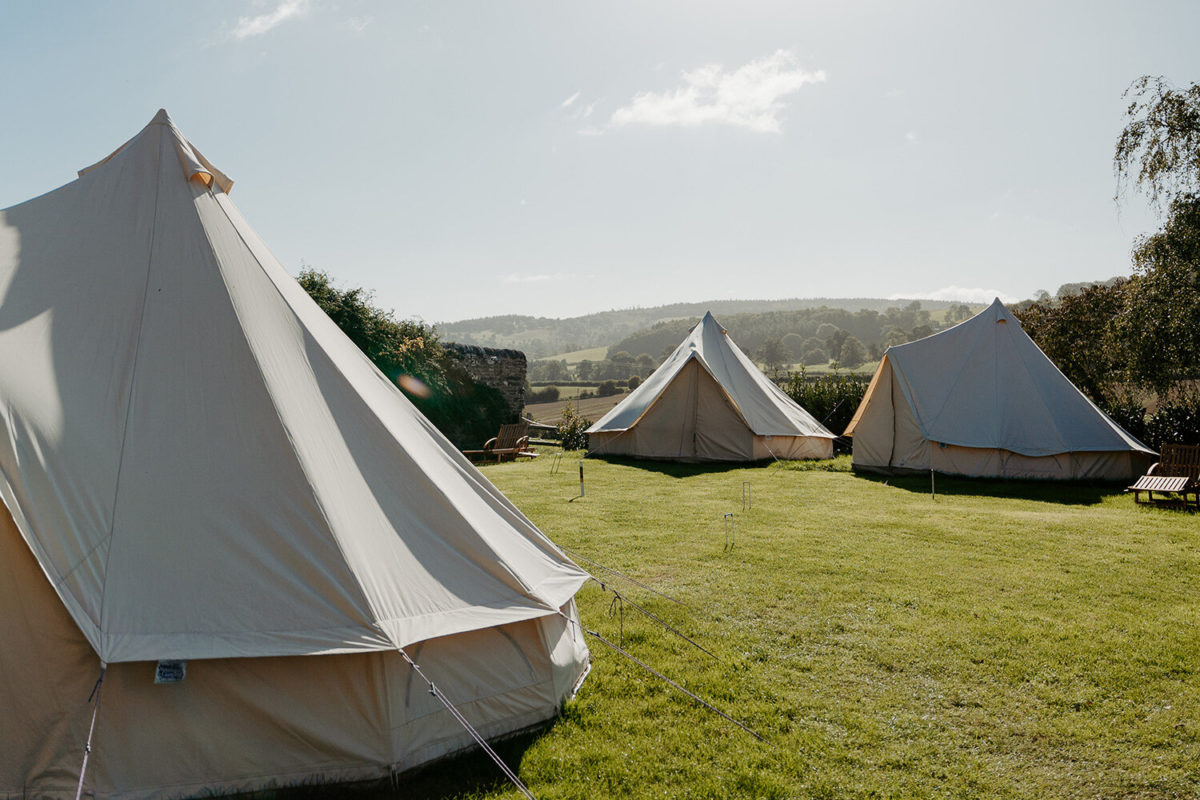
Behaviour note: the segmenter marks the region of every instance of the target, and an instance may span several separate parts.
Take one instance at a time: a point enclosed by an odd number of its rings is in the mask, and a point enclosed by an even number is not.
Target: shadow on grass
[[[512,785],[490,758],[477,746],[470,751],[415,768],[388,779],[342,784],[315,783],[226,796],[243,800],[321,800],[327,798],[342,800],[446,800],[504,790]],[[550,724],[546,724],[521,733],[489,743],[505,763],[516,770],[526,750],[549,730]]]
[[[626,466],[675,478],[685,478],[703,474],[711,474],[769,465],[775,462],[767,460],[752,462],[684,462],[650,459],[637,459],[625,456],[590,454],[587,460],[600,461],[616,465]]]
[[[939,473],[933,481],[933,487],[937,495],[966,496],[1019,499],[1069,505],[1097,505],[1107,497],[1121,492],[1122,484],[1094,482],[1086,483],[1024,479],[1012,479],[1002,480],[943,475]],[[860,472],[855,475],[860,479],[888,485],[908,492],[926,494],[931,494],[931,479],[929,475],[889,476]]]

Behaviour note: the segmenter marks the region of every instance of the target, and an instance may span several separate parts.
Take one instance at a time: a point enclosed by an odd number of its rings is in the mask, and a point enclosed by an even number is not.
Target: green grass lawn
[[[764,735],[769,744],[759,743],[592,639],[593,671],[561,719],[544,731],[500,746],[537,798],[921,798],[1200,797],[1200,518],[1177,511],[1140,508],[1115,489],[939,479],[932,499],[928,478],[884,480],[853,475],[846,455],[833,462],[731,468],[585,461],[586,496],[579,500],[577,461],[568,455],[555,475],[548,459],[486,467],[485,474],[555,541],[681,600],[686,608],[617,580],[613,585],[720,656],[715,661],[626,607],[623,639],[628,650]],[[408,797],[519,798],[483,757],[467,757],[423,771]],[[620,622],[610,615],[611,594],[590,583],[578,596],[583,623],[616,641]],[[735,544],[726,549],[722,513],[735,513]],[[754,507],[742,512],[742,481],[749,481]]]

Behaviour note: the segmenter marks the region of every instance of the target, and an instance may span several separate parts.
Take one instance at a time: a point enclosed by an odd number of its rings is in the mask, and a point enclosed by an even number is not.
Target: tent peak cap
[[[727,334],[727,329],[718,322],[712,314],[711,311],[707,311],[697,327],[706,327],[711,325],[717,328],[723,334]]]
[[[185,180],[201,182],[207,189],[230,194],[234,181],[210,162],[189,141],[178,128],[165,109],[160,108],[148,124],[136,135],[103,159],[78,171],[79,177],[106,166],[119,156],[145,159],[158,157],[152,152],[161,140],[157,137],[165,135],[173,147]],[[157,132],[163,128],[167,129],[165,134]]]

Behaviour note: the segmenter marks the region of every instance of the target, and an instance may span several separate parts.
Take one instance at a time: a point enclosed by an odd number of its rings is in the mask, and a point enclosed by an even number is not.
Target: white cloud
[[[286,20],[302,16],[308,11],[309,0],[282,0],[273,11],[253,17],[240,17],[238,21],[230,35],[232,39],[241,40],[262,35],[268,32]]]
[[[512,273],[504,277],[504,282],[509,283],[536,283],[554,281],[572,280],[577,276],[573,273],[555,273],[551,274],[543,273],[536,274],[516,273]]]
[[[577,91],[561,103],[559,107],[560,110],[567,109],[577,101],[581,95],[581,91]]]
[[[806,84],[823,82],[827,78],[823,69],[812,72],[799,69],[795,55],[791,51],[779,50],[770,55],[751,62],[729,73],[721,64],[710,64],[682,74],[684,85],[664,93],[644,92],[636,94],[628,105],[615,110],[609,124],[615,127],[634,125],[694,127],[709,124],[728,125],[762,133],[777,133],[781,131],[779,115],[785,108],[782,98],[794,93]]]
[[[989,303],[997,297],[1004,303],[1018,302],[1020,299],[994,288],[972,288],[953,285],[930,291],[921,291],[905,293],[891,294],[888,299],[894,300],[909,299],[925,299],[977,303]]]
[[[360,34],[364,32],[368,26],[372,24],[374,18],[368,17],[352,17],[344,22],[344,26],[355,33]]]

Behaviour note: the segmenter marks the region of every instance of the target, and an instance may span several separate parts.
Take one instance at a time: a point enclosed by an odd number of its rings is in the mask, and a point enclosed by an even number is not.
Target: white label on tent
[[[174,660],[163,660],[157,662],[154,681],[155,684],[170,684],[182,682],[186,676],[186,661]]]

